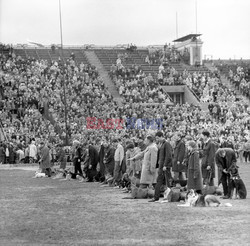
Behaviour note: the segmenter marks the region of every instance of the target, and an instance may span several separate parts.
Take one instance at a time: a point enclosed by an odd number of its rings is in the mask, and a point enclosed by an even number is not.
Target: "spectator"
[[[161,187],[161,186],[165,184],[169,187],[171,187],[170,182],[172,178],[170,169],[172,165],[172,149],[171,144],[167,142],[163,136],[163,132],[159,131],[155,134],[156,142],[158,145],[157,161],[156,166],[158,169],[157,184],[156,182],[154,198],[148,202],[153,202],[158,201],[160,197]]]
[[[42,171],[41,172],[46,174],[49,177],[51,177],[51,167],[50,158],[49,149],[44,142],[41,142],[40,145],[40,156],[41,154],[40,163],[40,167]]]
[[[229,199],[231,197],[230,190],[231,192],[231,187],[230,182],[231,184],[230,178],[230,174],[228,173],[228,169],[234,164],[236,163],[236,156],[234,150],[233,150],[229,148],[222,148],[218,149],[215,155],[215,160],[218,167],[218,178],[219,184],[222,183],[224,196],[221,198],[225,199]]]
[[[199,162],[199,153],[197,145],[195,141],[190,141],[186,144],[188,144],[189,155],[188,160],[188,165],[187,177],[188,179],[187,184],[187,188],[188,190],[193,189],[198,193],[201,193],[202,187],[203,189],[202,181],[202,177],[201,168]]]

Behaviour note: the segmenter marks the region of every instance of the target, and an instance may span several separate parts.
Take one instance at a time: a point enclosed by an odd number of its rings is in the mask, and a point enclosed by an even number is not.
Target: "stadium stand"
[[[217,70],[212,72],[202,71],[197,68],[191,72],[186,69],[179,70],[187,66],[180,61],[174,61],[179,69],[172,69],[169,62],[164,67],[161,61],[157,61],[153,64],[146,64],[144,59],[150,51],[138,49],[132,52],[124,49],[87,49],[73,48],[62,51],[58,49],[23,49],[1,50],[0,93],[0,105],[2,125],[1,136],[6,135],[8,142],[23,143],[23,149],[28,147],[30,139],[35,138],[39,141],[46,138],[50,144],[63,143],[66,131],[71,139],[88,140],[93,143],[97,136],[94,130],[86,130],[86,117],[95,117],[99,119],[114,118],[123,120],[123,127],[126,127],[126,117],[140,117],[151,119],[156,117],[163,119],[163,126],[168,126],[173,130],[167,134],[170,138],[174,137],[174,132],[181,131],[188,135],[194,136],[196,131],[209,127],[214,136],[219,136],[221,131],[233,135],[235,142],[243,141],[247,133],[249,109],[242,98],[238,98],[234,90],[222,81],[220,74]],[[162,88],[170,85],[174,91],[177,87],[185,85],[194,91],[201,102],[207,103],[209,114],[204,114],[200,107],[187,104],[179,105],[168,105],[169,100],[168,96]],[[131,130],[123,132],[104,129],[98,133],[110,139],[118,134],[126,134],[130,137],[143,138],[146,131]],[[150,74],[154,66],[158,74],[167,68],[166,78],[175,77],[177,81],[166,85]],[[119,105],[115,99],[114,93],[107,84],[108,78],[111,75],[121,95],[125,100]],[[126,95],[126,90],[132,88],[133,81],[141,97],[135,98]],[[125,70],[125,74],[118,69],[119,61]],[[109,75],[110,67],[114,68],[114,73]],[[65,122],[66,109],[67,111],[67,130]],[[238,129],[238,123],[242,121],[242,128]],[[64,96],[64,85],[67,90]],[[198,122],[203,123],[197,127]],[[239,70],[242,76],[242,69],[238,69]],[[107,77],[103,77],[106,72]],[[120,88],[124,86],[124,91]]]

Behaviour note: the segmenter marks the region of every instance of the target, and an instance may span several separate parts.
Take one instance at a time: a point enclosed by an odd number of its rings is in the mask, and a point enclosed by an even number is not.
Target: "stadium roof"
[[[172,42],[183,42],[192,38],[195,37],[201,36],[203,34],[191,34],[187,35],[178,39],[177,39]]]

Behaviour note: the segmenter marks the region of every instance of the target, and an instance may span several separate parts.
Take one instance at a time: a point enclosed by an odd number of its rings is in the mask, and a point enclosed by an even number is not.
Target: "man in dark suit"
[[[172,179],[171,173],[170,169],[172,165],[172,148],[170,144],[171,143],[168,143],[164,137],[162,132],[158,131],[155,136],[156,142],[158,145],[157,161],[156,168],[160,168],[158,169],[158,173],[157,182],[155,188],[155,194],[153,199],[148,202],[154,202],[159,200],[161,189],[161,185],[166,184],[169,188],[170,186],[170,179]]]
[[[215,171],[215,153],[217,149],[217,148],[216,144],[212,141],[210,137],[210,133],[208,131],[204,131],[202,132],[204,143],[204,145],[202,155],[201,169],[202,169],[203,184],[205,185],[212,186],[214,185]]]
[[[98,138],[96,141],[96,147],[98,152],[99,158],[99,169],[97,171],[97,175],[95,177],[96,180],[102,183],[105,179],[105,167],[103,162],[104,156],[104,150],[103,141],[100,141],[102,140]]]
[[[87,182],[93,182],[94,180],[95,175],[96,177],[97,172],[96,168],[99,161],[99,154],[97,148],[94,146],[89,144],[89,145],[84,146],[88,149],[87,154],[88,152],[87,162],[84,167],[87,179],[88,179]]]
[[[111,182],[109,181],[112,180],[114,169],[114,164],[115,166],[114,160],[114,156],[115,150],[110,144],[108,139],[105,139],[103,144],[104,148],[104,156],[103,161],[105,168],[105,183]]]
[[[228,173],[228,169],[237,161],[236,159],[236,155],[234,150],[230,148],[222,148],[218,149],[215,155],[215,160],[218,167],[218,182],[219,184],[222,183],[224,196],[221,198],[225,199],[229,199],[230,197],[230,193],[231,189],[230,184],[230,174]]]
[[[187,166],[183,163],[185,157],[186,151],[185,143],[183,142],[181,133],[178,133],[174,150],[173,165],[172,170],[174,173],[174,180],[184,180],[184,174],[185,174],[187,170]]]
[[[75,180],[78,173],[80,176],[83,176],[83,174],[81,166],[81,162],[82,152],[81,148],[80,143],[78,140],[74,140],[73,142],[72,151],[73,157],[74,173],[72,176],[73,180],[74,178]]]

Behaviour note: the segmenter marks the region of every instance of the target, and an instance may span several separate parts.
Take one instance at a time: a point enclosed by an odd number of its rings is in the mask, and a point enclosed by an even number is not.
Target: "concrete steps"
[[[122,104],[122,99],[117,90],[108,73],[97,56],[94,51],[89,50],[85,50],[84,53],[89,63],[93,65],[97,68],[100,75],[104,82],[108,88],[109,91],[112,95],[115,101],[120,105]]]

